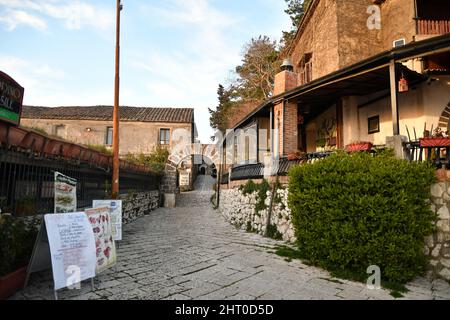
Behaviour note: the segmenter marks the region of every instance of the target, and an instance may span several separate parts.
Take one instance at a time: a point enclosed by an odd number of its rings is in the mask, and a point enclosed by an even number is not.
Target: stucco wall
[[[414,139],[414,128],[416,129],[417,137],[422,137],[425,123],[428,131],[432,125],[435,129],[438,125],[440,116],[450,101],[450,77],[440,76],[438,81],[435,81],[430,84],[425,82],[417,86],[415,90],[411,87],[409,92],[400,94],[399,97],[400,135],[407,136],[406,126],[408,127],[412,139]],[[359,124],[360,132],[358,140],[370,141],[376,145],[382,145],[386,143],[386,136],[392,136],[393,134],[391,105],[389,96],[372,104],[359,109],[358,113],[354,113],[348,114],[347,121],[343,125],[348,128],[344,130],[344,136],[345,144],[349,143],[351,139],[355,139],[356,136],[349,137],[348,132],[351,130],[347,127],[356,122]],[[376,115],[380,115],[380,133],[368,134],[368,118]],[[359,104],[364,101],[360,97],[357,102]]]
[[[82,144],[101,145],[105,145],[107,127],[112,126],[112,122],[108,121],[76,120],[29,119],[21,119],[21,125],[31,127],[43,129],[49,134],[53,134],[54,126],[61,125],[65,125],[62,131],[61,138],[78,143]],[[159,142],[159,132],[160,128],[167,128],[171,129],[171,137],[174,130],[179,128],[186,129],[189,136],[189,141],[191,138],[191,123],[160,123],[138,122],[120,122],[120,151],[121,155],[125,155],[129,153],[150,153]],[[92,131],[87,131],[88,127]]]
[[[313,152],[317,151],[317,141],[319,138],[319,131],[321,130],[323,122],[328,120],[334,119],[336,122],[336,107],[337,106],[333,105],[319,115],[313,120],[307,123],[306,128],[307,148],[307,152]],[[337,133],[335,130],[332,136],[336,137]]]

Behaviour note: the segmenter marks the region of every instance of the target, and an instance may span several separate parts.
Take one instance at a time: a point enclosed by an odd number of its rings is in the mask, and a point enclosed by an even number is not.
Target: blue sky
[[[194,107],[199,136],[203,143],[212,135],[207,108],[217,106],[217,85],[233,78],[232,69],[239,63],[243,45],[253,37],[264,34],[278,40],[282,30],[290,29],[290,19],[284,12],[285,0],[123,0],[121,44],[121,105],[163,107]],[[0,70],[4,71],[25,87],[24,104],[49,106],[72,105],[112,105],[114,82],[115,0],[0,0]]]

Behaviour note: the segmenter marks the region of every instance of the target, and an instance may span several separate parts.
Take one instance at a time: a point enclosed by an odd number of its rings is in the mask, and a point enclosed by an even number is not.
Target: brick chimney
[[[274,128],[279,130],[278,137],[273,137],[276,144],[278,141],[278,150],[281,157],[297,151],[298,149],[298,130],[297,121],[298,117],[296,101],[291,101],[283,100],[274,106]],[[297,74],[293,72],[293,66],[289,59],[285,59],[281,67],[282,71],[275,76],[274,89],[274,96],[281,94],[297,87]]]

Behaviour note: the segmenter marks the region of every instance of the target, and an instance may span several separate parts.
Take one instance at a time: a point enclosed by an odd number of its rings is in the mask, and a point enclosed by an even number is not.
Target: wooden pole
[[[116,41],[115,64],[115,85],[114,98],[113,121],[113,163],[112,186],[112,196],[115,200],[119,194],[119,83],[120,79],[119,78],[120,44],[120,12],[122,8],[121,0],[117,0],[117,6],[116,29]]]

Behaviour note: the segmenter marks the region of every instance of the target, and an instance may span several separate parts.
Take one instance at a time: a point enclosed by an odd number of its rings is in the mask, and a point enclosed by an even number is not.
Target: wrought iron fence
[[[253,179],[260,179],[264,178],[264,164],[260,163],[255,164],[250,164],[242,165],[235,167],[231,170],[231,177],[229,173],[223,174],[221,180],[222,184],[225,184],[231,181]],[[318,152],[316,153],[307,153],[304,157],[294,160],[290,160],[286,158],[280,159],[278,163],[278,169],[277,174],[280,176],[286,176],[292,166],[298,165],[304,163],[311,163],[327,157],[332,154],[329,152]]]
[[[22,152],[0,148],[0,209],[4,212],[10,212],[17,216],[39,214],[53,212],[54,200],[54,172],[58,171],[77,180],[77,207],[82,208],[89,207],[94,199],[103,199],[109,196],[111,191],[111,173],[109,168],[100,167],[91,164],[72,161],[65,159],[53,159],[36,155],[32,153]],[[125,169],[120,172],[120,194],[137,191],[158,190],[161,178],[155,173],[139,173]]]

